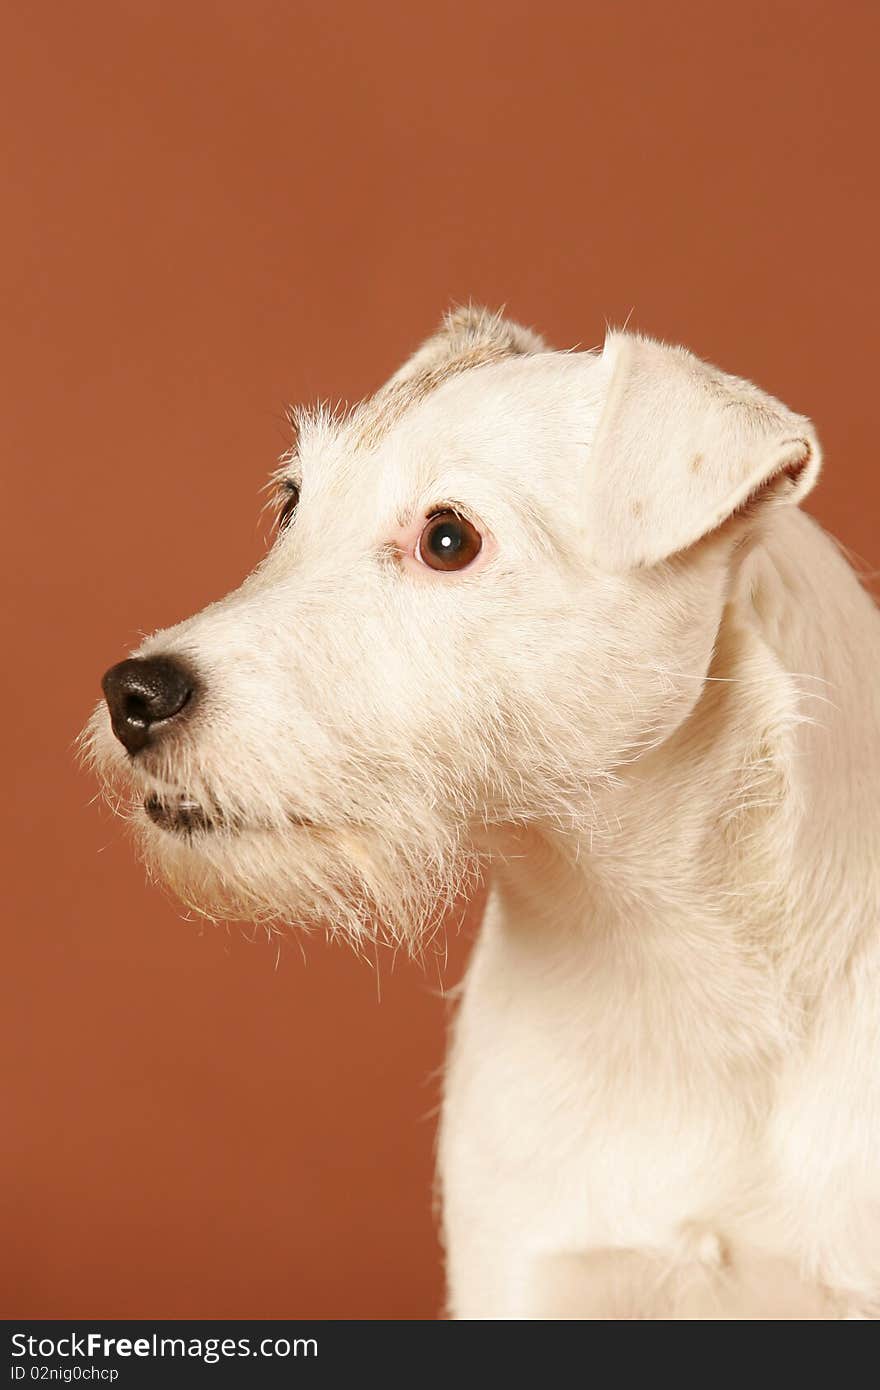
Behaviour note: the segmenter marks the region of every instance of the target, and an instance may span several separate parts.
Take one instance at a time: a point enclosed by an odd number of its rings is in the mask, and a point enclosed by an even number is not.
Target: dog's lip
[[[156,794],[151,794],[144,799],[144,808],[151,821],[161,829],[189,834],[197,830],[206,831],[214,829],[216,823],[200,803],[193,799],[185,796],[164,798]]]
[[[152,792],[144,800],[144,810],[151,821],[161,829],[174,833],[190,835],[196,831],[209,832],[219,829],[230,831],[239,831],[251,828],[260,828],[226,817],[215,811],[209,811],[197,800],[184,794],[161,795]],[[295,813],[288,813],[288,822],[295,826],[305,828],[316,828],[314,821]]]

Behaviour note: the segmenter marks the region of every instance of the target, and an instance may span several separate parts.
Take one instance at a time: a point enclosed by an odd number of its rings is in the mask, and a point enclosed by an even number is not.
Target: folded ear
[[[696,542],[740,509],[774,501],[797,502],[811,489],[818,475],[822,455],[811,423],[746,381],[723,373],[682,349],[628,334],[614,333],[607,338],[602,359],[610,378],[586,473],[585,522],[591,551],[599,564],[617,570],[652,564]]]
[[[429,337],[397,371],[387,384],[392,385],[431,373],[440,372],[454,361],[474,362],[488,361],[546,351],[548,347],[534,331],[485,308],[470,304],[456,307],[446,313],[437,331]]]

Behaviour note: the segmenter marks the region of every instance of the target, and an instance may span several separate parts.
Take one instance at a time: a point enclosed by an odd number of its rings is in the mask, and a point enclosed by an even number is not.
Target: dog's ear
[[[599,565],[615,570],[650,565],[688,547],[738,512],[758,513],[765,503],[799,501],[816,482],[822,455],[811,423],[746,381],[726,374],[681,349],[629,334],[613,333],[606,340],[602,361],[608,375],[608,385],[587,469],[584,518],[590,550]]]
[[[508,357],[547,351],[547,345],[534,331],[485,308],[469,304],[454,308],[446,313],[437,331],[428,338],[390,379],[389,385],[408,381],[427,374],[441,372],[454,361],[474,362],[499,360]]]

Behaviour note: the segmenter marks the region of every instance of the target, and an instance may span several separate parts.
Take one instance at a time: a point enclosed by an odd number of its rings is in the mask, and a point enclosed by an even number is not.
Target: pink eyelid
[[[475,518],[467,517],[479,532],[482,542],[480,552],[470,564],[459,570],[440,571],[432,569],[419,559],[417,551],[419,539],[429,521],[446,510],[457,514],[454,507],[432,507],[428,513],[417,518],[408,526],[394,533],[389,542],[394,549],[401,565],[411,573],[433,582],[455,582],[480,571],[497,550],[497,544],[494,538]]]

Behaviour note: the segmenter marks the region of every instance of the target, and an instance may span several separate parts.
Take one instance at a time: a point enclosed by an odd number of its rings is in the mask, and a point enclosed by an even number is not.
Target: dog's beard
[[[380,938],[421,951],[433,937],[450,910],[473,891],[480,871],[475,852],[448,839],[438,855],[436,836],[431,843],[403,842],[372,828],[332,829],[309,826],[167,833],[136,816],[141,851],[150,873],[164,880],[189,907],[208,917],[252,922],[269,926],[320,927],[344,935],[355,943]]]
[[[188,908],[210,919],[244,921],[272,928],[320,928],[345,936],[356,945],[381,939],[417,952],[425,950],[453,909],[462,907],[478,884],[483,866],[460,808],[446,817],[414,783],[408,803],[391,806],[380,786],[372,785],[370,813],[348,818],[326,807],[323,815],[309,806],[307,816],[285,805],[283,796],[232,797],[189,760],[175,770],[170,759],[153,774],[129,763],[116,748],[100,709],[82,736],[82,755],[100,777],[106,801],[131,827],[150,877],[167,884]]]

